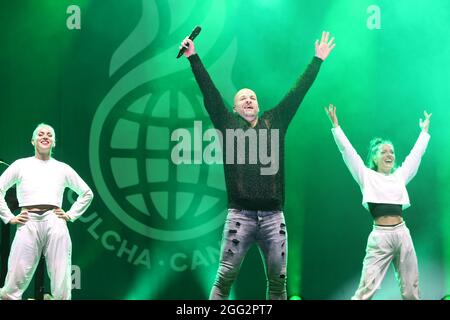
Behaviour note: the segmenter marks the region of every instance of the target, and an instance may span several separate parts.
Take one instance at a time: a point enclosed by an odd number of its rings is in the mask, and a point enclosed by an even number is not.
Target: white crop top
[[[63,199],[63,194],[66,187],[71,189],[78,194],[78,198],[66,213],[71,217],[71,221],[76,220],[87,208],[91,202],[93,197],[93,193],[86,183],[81,178],[69,165],[51,158],[50,160],[40,160],[35,157],[21,158],[10,165],[0,177],[0,217],[4,223],[8,223],[14,216],[8,207],[4,199],[7,190],[15,184],[17,189],[17,196],[20,207],[38,205],[52,205],[61,208]]]
[[[362,203],[365,208],[368,209],[367,202],[390,204],[400,204],[404,210],[410,206],[410,200],[405,186],[410,182],[417,172],[422,157],[427,147],[430,137],[428,133],[422,130],[414,146],[400,167],[394,173],[387,175],[377,172],[365,166],[364,162],[348,140],[340,126],[332,129],[333,136],[347,166],[353,177],[359,185],[363,196]]]

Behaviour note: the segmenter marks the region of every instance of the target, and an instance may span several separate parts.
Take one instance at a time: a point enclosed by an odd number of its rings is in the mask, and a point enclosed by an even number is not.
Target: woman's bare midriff
[[[53,205],[35,205],[31,206],[25,206],[21,208],[21,212],[28,211],[46,211],[54,209],[58,208],[57,207]]]
[[[386,215],[382,216],[375,218],[375,224],[378,225],[382,226],[384,225],[386,226],[400,224],[402,221],[403,223],[403,218],[401,216],[395,215]]]

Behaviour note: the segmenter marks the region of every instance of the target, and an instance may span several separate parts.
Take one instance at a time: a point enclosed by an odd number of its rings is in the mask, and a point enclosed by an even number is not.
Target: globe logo
[[[171,160],[171,151],[176,142],[171,142],[171,133],[178,128],[185,128],[192,131],[194,121],[203,121],[203,127],[211,126],[210,121],[204,110],[201,95],[190,71],[174,59],[172,50],[167,50],[143,62],[123,75],[112,87],[96,110],[91,126],[89,146],[90,167],[97,192],[102,201],[113,215],[127,227],[139,234],[152,239],[164,241],[181,241],[196,238],[208,233],[223,225],[226,214],[226,195],[222,165],[191,164],[175,165]],[[211,69],[218,69],[221,73],[228,72],[231,80],[231,65],[228,61],[234,61],[236,54],[236,44],[234,42],[214,64]],[[125,65],[126,56],[134,56],[130,49],[124,50],[122,45],[114,54],[111,61],[110,73],[113,73]],[[129,38],[139,31],[146,12],[151,12],[150,8],[144,9],[141,21]],[[228,83],[226,91],[234,90],[233,86]],[[193,154],[203,150],[191,150]]]

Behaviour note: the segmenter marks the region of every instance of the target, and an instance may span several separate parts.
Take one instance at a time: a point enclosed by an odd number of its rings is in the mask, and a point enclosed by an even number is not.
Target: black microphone
[[[188,38],[191,40],[193,40],[197,37],[201,30],[201,28],[200,26],[196,26],[192,32],[189,36]],[[179,51],[179,52],[176,58],[180,58],[186,50],[187,49],[186,47],[182,47]],[[188,46],[190,45],[188,44],[187,44]]]

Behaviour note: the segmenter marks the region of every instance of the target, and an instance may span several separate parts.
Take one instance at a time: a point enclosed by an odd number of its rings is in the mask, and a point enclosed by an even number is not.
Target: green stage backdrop
[[[450,290],[450,144],[449,140],[450,2],[446,0],[320,0],[314,1],[282,0],[191,0],[52,0],[34,1],[18,0],[1,3],[0,158],[9,161],[32,155],[31,134],[37,123],[46,122],[55,127],[57,140],[54,158],[71,164],[94,190],[95,201],[81,219],[70,225],[73,247],[73,299],[207,299],[218,264],[220,239],[226,212],[226,196],[222,164],[206,164],[200,154],[211,143],[201,136],[212,125],[203,107],[202,97],[185,58],[175,59],[180,41],[198,24],[203,30],[196,40],[196,47],[229,108],[236,90],[248,86],[257,92],[262,112],[274,106],[289,89],[314,55],[314,43],[325,29],[335,36],[337,45],[325,63],[290,127],[286,142],[286,199],[285,212],[289,237],[288,295],[300,295],[305,299],[349,299],[358,285],[367,237],[371,229],[371,216],[362,208],[360,191],[344,164],[332,138],[329,122],[323,108],[331,102],[337,106],[341,125],[358,152],[365,159],[369,140],[376,135],[393,140],[399,163],[407,155],[419,133],[419,120],[425,109],[433,113],[430,132],[432,137],[418,174],[408,187],[412,205],[404,215],[414,240],[419,262],[422,296],[426,299],[439,299]],[[258,250],[254,247],[246,258],[232,291],[232,299],[265,299],[264,271]],[[192,133],[192,164],[175,165],[170,154],[177,142],[170,139],[173,131],[182,127]],[[400,299],[399,290],[391,269],[375,299]],[[65,210],[74,199],[74,193],[66,192]],[[202,127],[194,127],[194,121],[201,121]],[[32,297],[32,286],[25,296]]]

